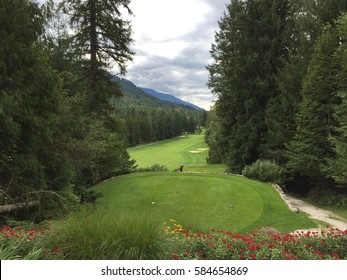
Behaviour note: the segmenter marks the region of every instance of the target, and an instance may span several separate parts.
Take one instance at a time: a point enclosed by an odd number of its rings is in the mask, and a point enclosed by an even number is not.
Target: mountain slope
[[[158,92],[152,89],[146,88],[141,88],[144,92],[163,101],[166,101],[181,104],[192,107],[193,108],[197,110],[203,110],[203,109],[193,104],[182,100],[172,95]]]
[[[179,102],[175,102],[161,99],[151,95],[145,92],[140,88],[130,81],[122,78],[117,77],[113,77],[112,80],[120,84],[123,95],[121,98],[117,98],[113,100],[114,106],[121,108],[137,107],[138,108],[159,108],[170,109],[181,108],[187,110],[197,110],[191,105],[187,105],[183,103]]]

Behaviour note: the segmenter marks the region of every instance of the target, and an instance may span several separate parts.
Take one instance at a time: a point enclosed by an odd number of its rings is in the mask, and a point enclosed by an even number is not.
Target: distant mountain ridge
[[[189,106],[197,110],[203,110],[203,109],[193,104],[182,100],[170,94],[169,94],[158,92],[155,90],[149,88],[145,88],[141,87],[139,88],[144,91],[146,93],[154,97],[163,101],[167,101],[169,102],[176,103],[184,105]]]
[[[181,109],[197,111],[198,110],[190,106],[181,103],[166,101],[162,100],[151,95],[145,92],[139,87],[138,87],[132,82],[126,79],[117,77],[112,77],[111,81],[117,82],[121,88],[123,95],[121,98],[117,98],[113,100],[113,105],[119,110],[123,110],[130,107],[145,110],[149,108],[159,108],[168,109],[181,108]]]
[[[124,78],[121,78],[117,76],[113,76],[110,81],[117,82],[120,86],[123,93],[123,97],[116,100],[115,105],[123,107],[133,106],[140,107],[152,107],[156,108],[160,107],[165,108],[181,108],[185,109],[192,110],[202,111],[203,109],[191,103],[182,100],[170,94],[166,94],[158,92],[152,89],[139,87],[132,82]]]

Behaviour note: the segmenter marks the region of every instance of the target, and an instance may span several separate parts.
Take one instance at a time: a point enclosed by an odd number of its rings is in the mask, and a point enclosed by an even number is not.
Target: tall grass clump
[[[61,248],[67,259],[96,260],[110,259],[115,260],[123,260],[162,259],[167,258],[168,242],[162,237],[161,232],[160,224],[150,217],[139,214],[130,213],[126,214],[105,215],[90,208],[83,208],[72,214],[64,220],[60,221],[53,225],[50,238],[51,246]]]
[[[284,169],[274,162],[269,160],[262,160],[260,159],[255,162],[251,165],[245,167],[242,171],[242,175],[248,178],[258,180],[269,183],[274,183],[278,184],[282,186],[284,183]]]

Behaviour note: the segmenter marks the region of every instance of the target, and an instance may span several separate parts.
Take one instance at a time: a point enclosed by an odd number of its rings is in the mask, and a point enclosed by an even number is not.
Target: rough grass
[[[126,213],[126,211],[115,213],[110,213],[96,212],[92,209],[82,207],[79,211],[72,214],[66,219],[54,223],[50,231],[50,235],[47,239],[50,247],[59,248],[63,251],[67,259],[96,260],[110,259],[117,260],[143,260],[166,259],[168,250],[168,242],[161,234],[162,229],[160,225],[157,221],[144,213],[136,212]]]
[[[312,220],[308,219],[305,215],[291,212],[277,193],[270,185],[236,176],[213,174],[185,174],[170,172],[157,172],[155,173],[142,173],[125,176],[97,185],[96,190],[103,193],[103,197],[97,201],[97,209],[108,216],[125,212],[134,213],[141,211],[144,215],[152,217],[161,223],[174,219],[185,227],[191,226],[197,230],[206,231],[212,228],[227,230],[232,230],[236,232],[245,232],[253,229],[257,226],[264,227],[269,225],[282,232],[290,232],[300,228],[311,228],[317,226]]]

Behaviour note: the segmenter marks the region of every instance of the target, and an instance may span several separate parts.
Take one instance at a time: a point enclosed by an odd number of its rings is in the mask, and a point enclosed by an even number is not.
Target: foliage
[[[168,242],[164,239],[160,233],[160,228],[156,222],[147,215],[137,214],[131,213],[127,214],[107,215],[95,212],[89,207],[80,209],[80,210],[72,214],[65,220],[57,222],[53,225],[47,240],[51,247],[61,248],[67,259],[99,260],[104,259],[125,260],[163,259],[167,258]]]
[[[51,259],[63,259],[64,257],[62,252],[60,248],[52,249],[48,249],[47,245],[45,242],[46,235],[48,230],[44,228],[38,228],[24,229],[20,228],[22,227],[12,228],[8,226],[3,226],[0,230],[0,260],[13,260],[20,259],[24,260]]]
[[[149,167],[138,168],[137,167],[135,171],[138,172],[148,172],[165,171],[169,171],[168,168],[163,165],[159,164],[153,164],[153,165]]]
[[[223,146],[221,143],[222,139],[221,124],[217,114],[216,113],[216,106],[214,105],[209,112],[206,127],[205,136],[205,140],[206,142],[209,146],[209,151],[207,159],[207,162],[211,164],[219,164],[225,162],[225,156],[223,152],[221,147]]]
[[[226,156],[226,161],[232,172],[239,172],[246,166],[260,159],[270,159],[286,167],[287,178],[295,184],[304,177],[306,181],[305,186],[324,185],[334,179],[337,184],[345,185],[344,121],[345,109],[342,101],[346,83],[345,66],[345,23],[344,16],[338,18],[347,8],[347,2],[342,0],[334,1],[319,0],[297,1],[249,1],[232,1],[219,23],[220,30],[216,34],[211,50],[213,63],[207,67],[210,75],[209,86],[217,96],[216,111],[218,125],[212,126],[208,133],[218,141],[211,141],[211,159],[215,161],[215,156],[222,154]]]
[[[317,186],[313,188],[312,188],[308,194],[308,198],[319,204],[327,206],[336,207],[346,207],[347,205],[347,192],[345,188],[338,187],[334,186]]]
[[[327,164],[327,159],[332,155],[332,148],[328,140],[331,128],[334,123],[332,116],[332,105],[335,101],[335,83],[336,70],[333,60],[333,54],[338,44],[337,38],[331,31],[332,26],[327,26],[325,31],[316,44],[315,49],[308,72],[303,82],[302,98],[296,118],[296,124],[297,130],[292,140],[288,146],[287,152],[288,160],[287,167],[291,173],[298,173],[309,177],[312,181],[324,179],[324,172],[321,167]]]
[[[213,229],[207,233],[181,229],[180,225],[176,225],[179,231],[173,233],[169,233],[170,238],[177,244],[176,250],[172,254],[172,259],[181,260],[284,260],[334,260],[347,259],[347,231],[343,231],[333,228],[327,228],[327,230],[317,231],[298,232],[285,234],[277,233],[267,228],[255,230],[245,234],[236,234],[230,231],[217,230]]]
[[[0,43],[0,192],[0,204],[30,202],[40,203],[38,208],[21,210],[19,216],[32,217],[39,220],[63,214],[75,208],[83,196],[90,193],[86,189],[97,182],[113,176],[130,172],[134,164],[127,153],[124,138],[120,133],[117,120],[103,106],[108,107],[109,99],[100,107],[98,112],[90,113],[89,108],[88,86],[85,80],[85,58],[78,60],[71,53],[73,49],[66,32],[57,32],[58,37],[53,39],[44,27],[49,11],[41,11],[36,3],[29,1],[11,1],[5,0],[0,3],[0,33],[3,39]],[[107,91],[116,92],[118,87],[110,81],[110,75],[104,70],[100,70],[108,80],[103,82],[103,90],[107,86]]]
[[[109,78],[102,69],[108,68],[113,62],[118,66],[121,74],[126,74],[126,62],[132,61],[133,51],[130,50],[129,46],[132,42],[130,22],[122,18],[121,8],[130,14],[132,13],[129,7],[130,0],[89,0],[85,1],[75,0],[65,0],[58,6],[63,12],[70,15],[70,27],[75,31],[72,44],[73,52],[79,59],[83,59],[86,55],[90,56],[87,62],[87,76],[89,77],[90,85],[89,89],[90,95],[89,108],[94,112],[99,113],[108,105],[111,92],[108,90]]]
[[[184,228],[173,219],[161,226],[149,218],[140,215],[134,216],[121,216],[119,220],[96,216],[91,209],[85,209],[69,217],[68,222],[61,221],[47,229],[39,228],[34,228],[26,230],[4,226],[0,230],[0,256],[2,260],[17,259],[33,260],[38,259],[45,260],[70,259],[99,260],[103,259],[126,260],[160,259],[199,260],[203,259],[216,260],[347,260],[347,231],[342,231],[328,226],[326,230],[314,231],[298,231],[294,233],[281,234],[270,228],[261,228],[241,235],[233,232],[213,229],[205,233]],[[54,247],[58,245],[62,247]]]
[[[268,102],[279,94],[278,88],[275,79],[278,70],[282,68],[283,61],[287,56],[287,50],[286,45],[290,37],[289,24],[291,17],[288,1],[282,0],[274,1],[233,1],[227,6],[227,11],[219,23],[220,29],[215,38],[215,42],[212,46],[211,55],[214,61],[208,68],[210,75],[209,86],[218,97],[216,111],[221,120],[222,144],[222,150],[227,152],[227,162],[232,172],[240,172],[244,166],[253,162],[259,158],[262,151],[262,147],[267,137],[267,129],[265,125],[265,113]]]
[[[346,65],[347,57],[347,46],[346,42],[347,26],[347,14],[345,13],[336,23],[336,34],[340,39],[339,45],[335,53],[335,59],[338,65],[338,72],[336,77],[336,81],[338,89],[337,96],[339,100],[335,105],[333,109],[333,116],[337,123],[334,129],[334,133],[331,133],[329,140],[333,144],[334,150],[334,155],[328,164],[328,172],[338,184],[345,186],[347,185],[347,162],[346,158],[347,148],[346,142],[347,132],[347,86],[346,88],[347,80],[347,69]]]
[[[268,160],[257,160],[256,162],[251,165],[245,167],[242,171],[242,175],[252,179],[261,180],[259,181],[266,182],[275,183],[280,185],[283,186],[284,182],[284,168],[281,167],[276,163],[272,161]]]

